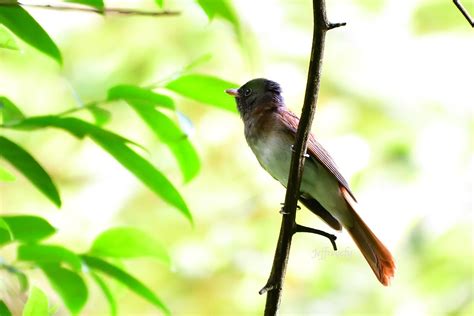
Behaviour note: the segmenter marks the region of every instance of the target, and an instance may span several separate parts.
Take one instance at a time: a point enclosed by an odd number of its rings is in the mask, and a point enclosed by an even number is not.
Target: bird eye
[[[244,92],[244,96],[246,97],[249,96],[252,92],[252,90],[248,88],[248,90],[247,88]]]

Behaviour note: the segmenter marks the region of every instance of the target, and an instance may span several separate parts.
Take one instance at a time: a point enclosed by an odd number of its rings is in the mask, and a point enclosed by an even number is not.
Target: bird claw
[[[279,204],[282,205],[282,206],[279,212],[280,214],[285,215],[289,214],[289,212],[285,212],[284,209],[285,203],[283,202]],[[296,210],[301,210],[301,207],[298,205],[296,205]]]

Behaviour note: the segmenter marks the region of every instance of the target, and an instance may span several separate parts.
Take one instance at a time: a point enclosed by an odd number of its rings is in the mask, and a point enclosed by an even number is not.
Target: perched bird
[[[328,153],[315,138],[311,133],[308,140],[307,158],[305,162],[299,200],[309,209],[334,229],[341,230],[343,226],[349,233],[367,261],[378,279],[384,285],[388,285],[394,274],[395,264],[392,255],[382,243],[367,226],[356,212],[357,202],[347,182],[338,170],[334,162]],[[262,167],[274,178],[286,187],[288,180],[292,149],[296,136],[299,119],[285,106],[281,93],[281,89],[278,83],[265,79],[259,78],[248,82],[238,89],[227,89],[226,93],[235,97],[238,109],[243,120],[246,140]]]

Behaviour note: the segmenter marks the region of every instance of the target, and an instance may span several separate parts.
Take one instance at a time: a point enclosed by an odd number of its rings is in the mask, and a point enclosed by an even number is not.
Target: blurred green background
[[[473,212],[474,123],[473,106],[474,38],[472,28],[450,1],[343,0],[327,2],[328,17],[334,22],[347,22],[347,26],[327,34],[321,89],[313,131],[336,160],[360,202],[361,216],[394,254],[398,267],[391,287],[381,287],[346,232],[337,233],[339,250],[334,253],[328,241],[311,235],[296,235],[292,248],[280,314],[284,315],[474,315]],[[63,206],[59,211],[19,173],[15,183],[1,183],[1,213],[40,214],[60,230],[51,241],[84,252],[97,234],[111,226],[136,226],[154,235],[171,253],[172,269],[153,261],[141,259],[127,261],[126,268],[161,296],[175,315],[262,315],[265,297],[258,294],[270,271],[281,218],[278,212],[286,191],[261,168],[245,142],[242,123],[237,115],[176,96],[178,109],[192,121],[191,138],[198,150],[202,165],[199,176],[185,185],[169,152],[125,105],[117,104],[109,107],[114,117],[106,127],[144,145],[150,151],[144,154],[178,185],[195,219],[194,229],[181,215],[157,197],[90,140],[80,141],[55,130],[28,133],[5,130],[0,132],[26,147],[47,169],[62,191]],[[109,87],[121,83],[148,85],[170,77],[197,59],[207,55],[194,71],[220,77],[240,85],[255,77],[265,77],[281,83],[287,105],[299,115],[303,99],[312,32],[311,0],[233,0],[239,24],[217,18],[211,21],[193,0],[168,0],[164,7],[182,12],[180,16],[161,18],[102,16],[87,13],[28,10],[59,45],[65,62],[62,68],[27,45],[21,43],[22,54],[0,49],[0,95],[7,95],[29,115],[42,115],[61,112],[78,105],[78,98],[84,102],[103,99]],[[118,299],[120,315],[158,315],[155,308],[116,283],[112,288]],[[92,287],[83,315],[105,315],[109,309],[98,288]],[[26,298],[15,291],[16,283],[3,273],[3,293],[8,288],[9,299],[20,306]],[[299,223],[330,231],[325,225],[303,208],[298,215]],[[109,6],[153,8],[152,1],[106,1]],[[42,275],[33,275],[32,283],[46,290],[52,302],[62,306]],[[474,15],[474,2],[464,0],[466,8]],[[68,313],[60,306],[57,315]],[[1,256],[12,256],[6,248]]]

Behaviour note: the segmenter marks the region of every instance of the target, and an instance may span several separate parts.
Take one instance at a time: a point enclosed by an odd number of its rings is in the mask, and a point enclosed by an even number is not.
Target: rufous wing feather
[[[352,227],[345,227],[353,239],[367,261],[374,272],[379,281],[385,286],[389,285],[391,278],[393,278],[395,270],[395,262],[390,252],[374,234],[355,211],[356,203],[349,192],[341,184],[340,189],[342,194],[346,201],[353,216],[354,221]]]

